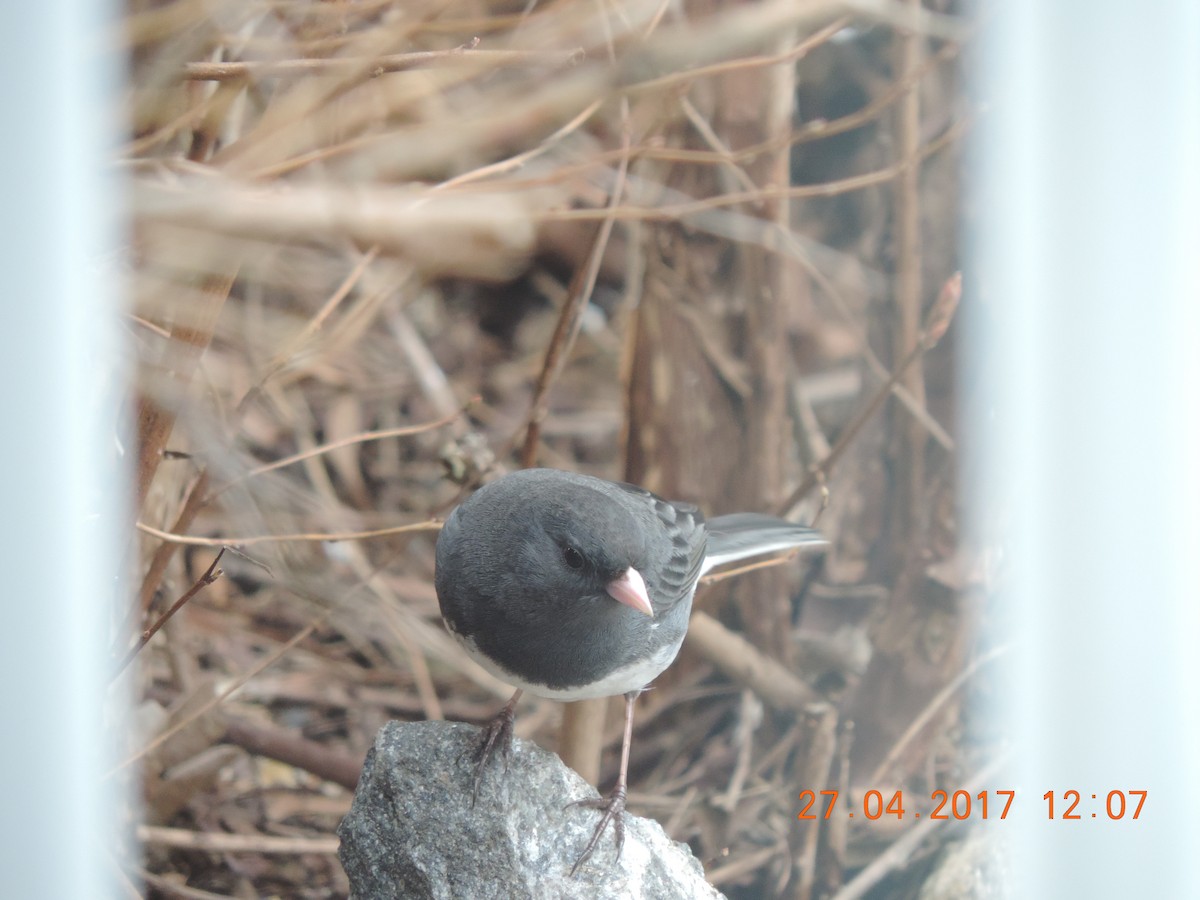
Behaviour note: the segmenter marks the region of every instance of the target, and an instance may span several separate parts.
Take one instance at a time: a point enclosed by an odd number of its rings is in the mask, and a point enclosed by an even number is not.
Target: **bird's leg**
[[[617,858],[619,859],[623,846],[624,838],[624,823],[623,818],[627,793],[627,776],[632,732],[634,703],[641,690],[635,690],[625,694],[625,710],[624,729],[618,778],[612,791],[607,797],[577,801],[571,806],[584,806],[601,810],[603,814],[584,850],[574,865],[569,875],[573,878],[583,864],[589,859],[609,822],[613,823],[617,847]]]
[[[506,704],[484,728],[480,742],[475,752],[475,771],[473,783],[472,804],[476,801],[483,774],[495,752],[499,750],[504,762],[506,770],[511,751],[513,727],[516,705],[524,691],[518,688]]]

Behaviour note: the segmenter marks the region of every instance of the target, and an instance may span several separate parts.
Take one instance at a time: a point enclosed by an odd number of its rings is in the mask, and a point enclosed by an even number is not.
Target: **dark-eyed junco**
[[[609,821],[614,821],[620,848],[633,706],[636,695],[673,662],[684,638],[697,581],[712,567],[743,558],[826,541],[813,529],[763,515],[737,513],[706,521],[696,506],[664,500],[639,487],[551,469],[528,469],[508,474],[478,490],[449,516],[437,541],[435,583],[443,618],[451,632],[486,670],[519,689],[485,731],[476,768],[475,789],[495,748],[508,752],[515,706],[523,691],[552,699],[568,701],[625,694],[625,731],[618,781],[610,796],[593,804],[605,812],[572,873],[589,857]]]

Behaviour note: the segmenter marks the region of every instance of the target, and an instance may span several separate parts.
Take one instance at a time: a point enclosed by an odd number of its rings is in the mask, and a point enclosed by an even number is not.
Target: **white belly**
[[[537,696],[560,701],[572,701],[620,695],[644,688],[673,662],[682,644],[683,638],[658,650],[652,657],[613,671],[595,683],[567,689],[558,689],[530,682],[502,667],[478,650],[473,641],[450,629],[451,633],[473,659],[491,674],[503,681]]]

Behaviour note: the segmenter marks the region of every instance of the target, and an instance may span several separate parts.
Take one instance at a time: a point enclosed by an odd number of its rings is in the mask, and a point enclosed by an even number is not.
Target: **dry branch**
[[[351,240],[402,256],[427,276],[447,275],[498,280],[511,278],[527,265],[534,246],[535,228],[530,198],[506,192],[462,197],[419,190],[374,186],[370,190],[335,186],[270,188],[217,179],[178,189],[142,180],[133,186],[134,212],[146,224],[174,224],[207,230],[227,237],[295,242]]]
[[[692,614],[688,635],[689,645],[709,659],[732,679],[750,689],[768,705],[776,709],[795,712],[808,710],[820,701],[819,696],[782,665],[762,653],[744,638],[726,628],[710,616],[700,611]]]
[[[210,585],[224,573],[217,567],[226,550],[223,546],[217,554],[208,568],[186,592],[182,595],[147,628],[143,631],[138,640],[116,667],[113,677],[119,676],[153,637],[178,611],[204,588]]]

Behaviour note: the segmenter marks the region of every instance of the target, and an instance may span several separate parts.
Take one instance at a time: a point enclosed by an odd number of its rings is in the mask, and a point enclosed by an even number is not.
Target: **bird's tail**
[[[706,521],[706,529],[708,533],[707,549],[702,573],[720,565],[751,557],[799,547],[825,548],[829,542],[814,529],[764,515],[751,513],[740,513],[721,516]]]

